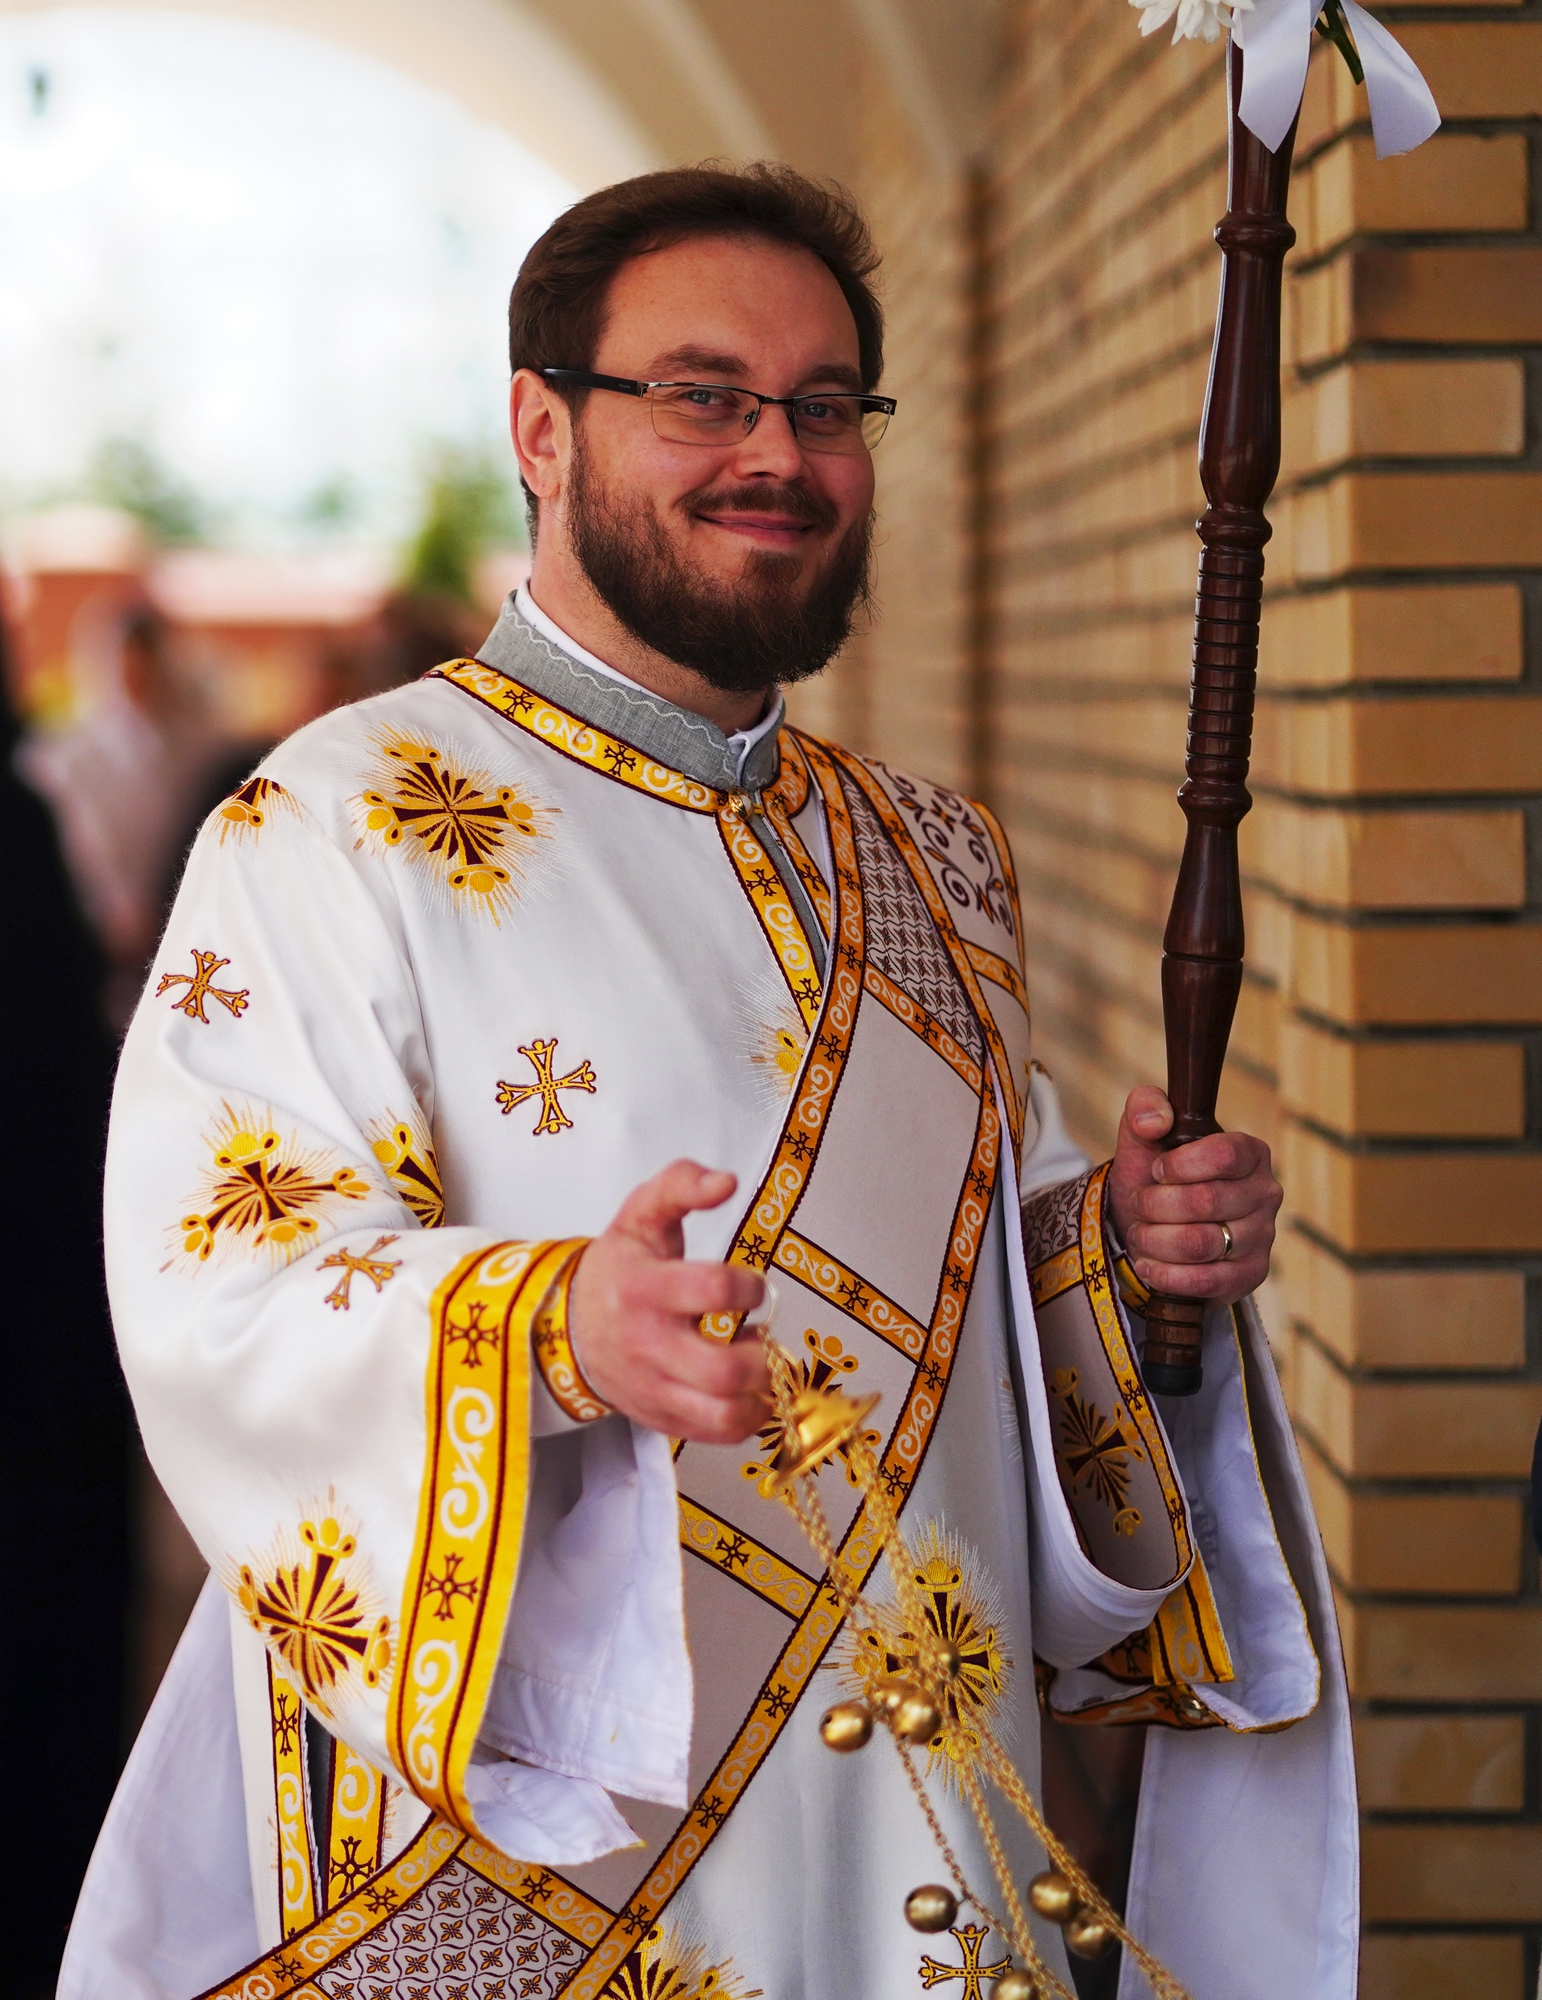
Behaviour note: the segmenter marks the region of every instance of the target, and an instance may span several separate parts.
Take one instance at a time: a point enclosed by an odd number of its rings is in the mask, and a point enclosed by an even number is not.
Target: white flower
[[[1173,43],[1183,39],[1196,39],[1213,43],[1235,14],[1252,9],[1256,0],[1129,0],[1129,4],[1141,10],[1140,28],[1143,35],[1149,35],[1162,27],[1176,14]]]

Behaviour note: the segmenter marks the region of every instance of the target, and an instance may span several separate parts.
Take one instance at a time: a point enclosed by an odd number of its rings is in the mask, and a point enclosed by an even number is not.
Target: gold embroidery
[[[602,2000],[760,2000],[762,1989],[746,1990],[729,1961],[709,1965],[704,1947],[684,1939],[671,1926],[654,1925],[629,1953],[603,1988]]]
[[[982,1087],[982,1073],[979,1065],[938,1020],[876,967],[869,965],[864,972],[864,989],[947,1062],[957,1075],[977,1094]]]
[[[258,775],[249,779],[217,809],[220,821],[219,836],[222,845],[228,835],[238,840],[258,834],[275,811],[298,812],[297,802],[280,784],[266,777]]]
[[[952,1928],[950,1934],[958,1943],[962,1956],[961,1965],[947,1966],[927,1954],[922,1957],[919,1975],[926,1990],[945,1982],[962,1981],[959,1993],[948,2000],[987,2000],[986,1982],[999,1980],[1012,1969],[1010,1957],[1004,1957],[989,1966],[981,1963],[983,1942],[991,1933],[987,1927],[968,1923]]]
[[[328,1909],[356,1893],[380,1867],[387,1788],[382,1774],[338,1739],[333,1743],[329,1814],[327,1820],[325,1903]]]
[[[1012,1663],[1001,1646],[1002,1611],[984,1578],[978,1560],[957,1534],[930,1522],[907,1547],[912,1574],[921,1593],[928,1625],[959,1657],[959,1667],[947,1684],[942,1725],[928,1746],[930,1771],[938,1768],[945,1784],[954,1785],[959,1766],[977,1762],[980,1746],[979,1722],[993,1725],[1001,1708]],[[906,1670],[914,1650],[898,1653],[887,1650],[876,1632],[866,1631],[854,1649],[848,1670],[852,1688],[867,1697],[879,1678]]]
[[[816,1587],[812,1579],[749,1536],[683,1494],[679,1496],[682,1546],[791,1616],[800,1617],[813,1603]]]
[[[1080,1243],[1073,1243],[1040,1263],[1033,1269],[1030,1281],[1034,1307],[1041,1308],[1065,1291],[1082,1282],[1083,1272]]]
[[[527,862],[527,844],[548,838],[553,809],[534,802],[516,786],[498,784],[488,772],[454,768],[436,746],[406,736],[391,736],[379,742],[376,785],[359,796],[364,830],[390,847],[400,847],[409,835],[413,844],[403,850],[430,863],[457,903],[482,907],[496,920],[512,902]]]
[[[397,1235],[381,1235],[363,1256],[357,1256],[345,1249],[341,1249],[321,1260],[319,1269],[339,1268],[343,1274],[325,1298],[325,1303],[335,1310],[348,1310],[350,1306],[350,1289],[353,1277],[358,1275],[371,1281],[377,1295],[401,1267],[400,1260],[380,1260],[378,1252],[400,1240]]]
[[[303,1714],[300,1700],[269,1655],[266,1661],[274,1786],[280,1925],[282,1937],[289,1939],[315,1920],[317,1905],[306,1806],[306,1783]]]
[[[587,1423],[611,1414],[611,1408],[595,1394],[583,1374],[573,1348],[569,1328],[571,1286],[583,1245],[574,1254],[550,1290],[537,1315],[533,1335],[535,1356],[548,1390],[561,1410],[574,1422]]]
[[[307,1553],[297,1556],[285,1537],[276,1551],[256,1566],[241,1566],[233,1592],[246,1619],[280,1659],[310,1706],[327,1717],[331,1693],[358,1673],[367,1689],[377,1687],[389,1672],[392,1656],[389,1617],[375,1615],[365,1569],[351,1560],[357,1553],[356,1538],[332,1516],[300,1522],[299,1539]]]
[[[1074,1490],[1084,1478],[1091,1493],[1114,1513],[1113,1530],[1118,1535],[1132,1536],[1141,1524],[1141,1512],[1127,1505],[1131,1460],[1144,1461],[1146,1455],[1123,1409],[1116,1409],[1111,1418],[1105,1417],[1095,1404],[1076,1394],[1079,1378],[1076,1368],[1056,1367],[1049,1384],[1051,1394],[1062,1402],[1060,1433],[1061,1460]]]
[[[803,1019],[785,995],[775,999],[757,989],[754,998],[762,1005],[745,1009],[744,1021],[749,1061],[759,1086],[757,1093],[769,1108],[783,1104],[794,1089],[807,1046],[808,1032]]]
[[[554,1076],[554,1055],[559,1039],[554,1037],[546,1040],[534,1039],[530,1045],[521,1045],[517,1052],[529,1061],[536,1074],[534,1083],[522,1084],[501,1080],[497,1082],[496,1097],[504,1115],[533,1098],[540,1098],[541,1111],[532,1135],[553,1134],[572,1127],[573,1122],[562,1109],[558,1093],[570,1089],[593,1095],[597,1088],[597,1077],[587,1058],[574,1070],[561,1078]]]
[[[927,1343],[927,1331],[886,1296],[811,1241],[789,1228],[781,1237],[774,1258],[775,1265],[827,1299],[913,1361],[920,1361]]]
[[[858,1357],[845,1351],[841,1340],[834,1334],[822,1337],[810,1327],[803,1336],[809,1358],[799,1361],[796,1393],[805,1389],[823,1390],[838,1377],[848,1378],[858,1370]],[[759,1446],[765,1457],[740,1466],[743,1478],[758,1482],[765,1476],[785,1440],[781,1422],[773,1413],[758,1431]],[[860,1446],[872,1452],[882,1443],[879,1432],[872,1430],[854,1432],[840,1447],[837,1453],[851,1485],[857,1484],[850,1462],[850,1451]]]
[[[553,1280],[581,1245],[572,1239],[554,1244],[499,1244],[464,1257],[438,1288],[430,1304],[431,1348],[426,1383],[427,1450],[416,1532],[403,1597],[401,1660],[387,1717],[387,1741],[392,1761],[428,1806],[466,1831],[474,1824],[463,1786],[500,1650],[521,1547],[529,1457],[528,1407],[532,1319]]]
[[[718,792],[644,756],[630,746],[522,687],[518,682],[474,659],[461,659],[434,669],[428,678],[441,678],[505,717],[555,751],[623,785],[674,806],[701,813],[716,812],[722,796]]]
[[[745,817],[749,802],[736,793],[728,798],[716,816],[724,848],[779,965],[806,1032],[811,1031],[818,1018],[822,996],[813,955],[801,921],[770,858]]]
[[[434,1148],[427,1136],[406,1122],[370,1127],[373,1151],[392,1184],[423,1229],[441,1227],[445,1219],[443,1188]]]
[[[188,986],[188,992],[172,1003],[173,1009],[202,1024],[210,1024],[204,1005],[206,997],[216,1000],[234,1017],[238,1018],[247,1009],[249,989],[224,989],[212,985],[213,976],[232,961],[190,946],[195,968],[192,974],[170,973],[163,975],[156,989],[156,998],[178,986]]]
[[[209,1141],[214,1156],[202,1211],[185,1214],[180,1224],[183,1251],[206,1261],[219,1243],[248,1240],[252,1249],[263,1248],[285,1262],[314,1243],[321,1223],[339,1200],[364,1200],[371,1191],[368,1183],[350,1166],[331,1167],[327,1153],[319,1148],[303,1148],[295,1137],[287,1143],[251,1111],[235,1112],[227,1104],[224,1118]]]

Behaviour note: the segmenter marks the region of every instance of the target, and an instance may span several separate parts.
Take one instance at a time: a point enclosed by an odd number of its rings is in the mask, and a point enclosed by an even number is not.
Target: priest
[[[65,1962],[64,1999],[428,1995],[894,2000],[932,1990],[979,2000],[1012,1966],[982,1909],[918,1937],[904,1901],[943,1866],[902,1764],[884,1741],[837,1759],[818,1720],[888,1671],[831,1613],[815,1551],[760,1481],[778,1443],[754,1321],[767,1313],[803,1382],[879,1395],[866,1431],[936,1629],[959,1659],[945,1718],[915,1767],[967,1878],[984,1889],[990,1867],[965,1796],[987,1722],[1037,1790],[1041,1705],[1087,1726],[1150,1723],[1127,1918],[1198,2000],[1351,2000],[1355,1976],[1354,1805],[1343,1680],[1324,1567],[1252,1293],[1266,1272],[1280,1193],[1261,1142],[1231,1133],[1164,1154],[1165,1099],[1133,1092],[1112,1161],[1088,1168],[1031,1053],[1020,920],[1007,842],[980,804],[788,727],[779,690],[823,668],[867,599],[875,453],[887,424],[874,248],[848,198],[780,167],[650,174],[577,203],[530,252],[511,296],[512,436],[533,519],[534,569],[477,656],[316,722],[274,752],[203,828],[123,1055],[110,1144],[106,1223],[115,1321],[149,1456],[212,1570],[103,1830]],[[1150,1286],[1211,1300],[1203,1393],[1159,1408],[1141,1386],[1139,1307]],[[818,1475],[836,1540],[856,1548],[862,1496],[840,1455]],[[1023,1829],[1006,1835],[1019,1881],[1044,1863]],[[1058,1931],[1038,1947],[1068,1977]]]

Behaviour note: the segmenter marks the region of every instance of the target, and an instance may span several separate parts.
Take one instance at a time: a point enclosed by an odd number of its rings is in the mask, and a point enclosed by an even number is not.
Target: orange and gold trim
[[[533,1344],[536,1363],[546,1387],[559,1408],[573,1423],[586,1424],[612,1414],[611,1407],[598,1397],[582,1373],[570,1338],[569,1319],[571,1285],[585,1244],[580,1244],[551,1286],[534,1319]]]
[[[268,1652],[266,1659],[277,1844],[280,1931],[286,1940],[314,1922],[318,1907],[309,1818],[303,1705],[299,1694]]]
[[[325,1839],[323,1904],[328,1910],[343,1901],[378,1871],[382,1858],[388,1787],[381,1773],[340,1740],[334,1738]]]
[[[387,1746],[394,1764],[416,1795],[455,1827],[475,1831],[463,1784],[498,1658],[519,1560],[529,1466],[529,1396],[533,1318],[555,1279],[580,1245],[567,1242],[495,1245],[464,1258],[438,1287],[430,1304],[431,1347],[427,1379],[427,1451],[417,1530],[403,1598],[401,1649],[387,1719]]]
[[[681,809],[701,813],[716,813],[723,797],[719,792],[643,755],[640,751],[527,689],[507,675],[474,659],[459,659],[433,669],[425,678],[441,678],[500,714],[564,756],[624,786]]]
[[[864,989],[939,1055],[976,1094],[984,1087],[981,1068],[931,1014],[874,966],[869,965],[864,972]]]
[[[779,965],[806,1032],[811,1031],[819,1017],[822,995],[815,958],[798,914],[771,859],[745,817],[749,803],[745,795],[731,794],[717,814],[719,830],[727,856]]]

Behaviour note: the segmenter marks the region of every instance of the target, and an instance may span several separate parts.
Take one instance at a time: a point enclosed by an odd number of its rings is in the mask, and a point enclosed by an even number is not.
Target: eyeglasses
[[[572,369],[546,367],[539,372],[545,379],[647,399],[655,433],[665,441],[720,447],[737,443],[753,431],[765,406],[785,407],[794,436],[808,451],[849,455],[871,450],[879,443],[897,406],[894,399],[864,394],[825,392],[789,397],[775,397],[719,384],[642,381]]]

